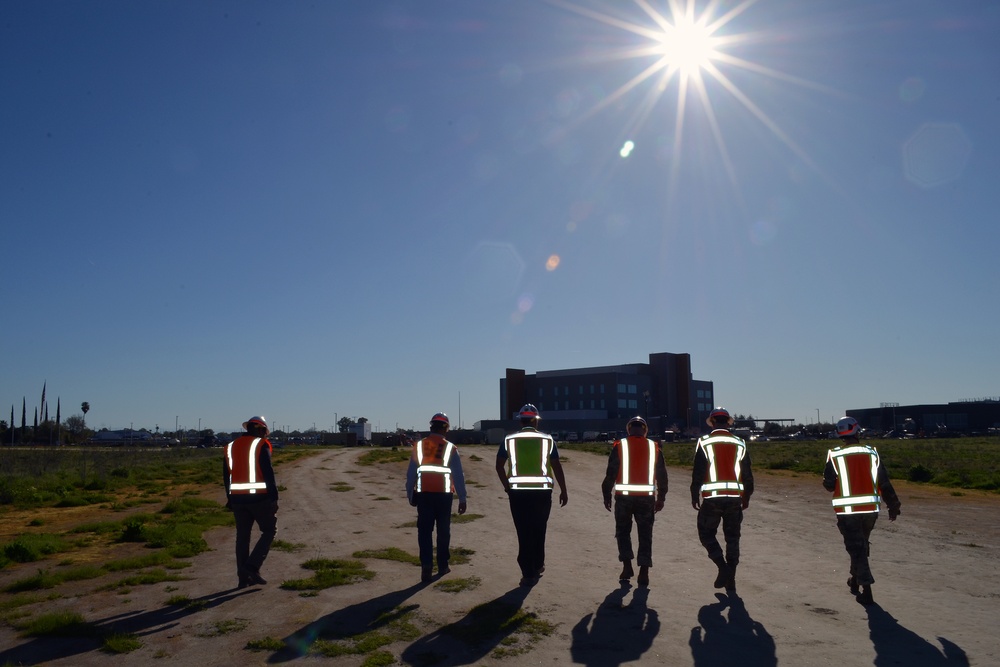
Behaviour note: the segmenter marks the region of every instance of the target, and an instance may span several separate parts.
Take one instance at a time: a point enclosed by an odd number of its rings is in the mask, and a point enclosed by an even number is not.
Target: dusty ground
[[[455,566],[445,580],[478,576],[479,587],[454,594],[419,583],[419,568],[393,561],[367,560],[375,579],[305,597],[279,588],[280,581],[308,575],[299,565],[310,557],[348,558],[355,550],[396,546],[416,554],[416,529],[402,526],[416,518],[403,493],[404,463],[361,468],[353,462],[359,450],[335,450],[279,468],[278,479],[286,487],[279,514],[279,539],[308,546],[297,553],[273,551],[263,569],[268,586],[236,591],[231,552],[233,530],[219,529],[206,536],[213,550],[195,557],[182,582],[134,588],[129,594],[94,593],[95,581],[58,589],[65,596],[27,610],[76,609],[91,623],[137,634],[144,647],[127,655],[109,656],[85,640],[20,638],[10,627],[0,628],[0,663],[72,665],[145,664],[252,665],[300,661],[360,666],[364,656],[300,658],[317,637],[362,630],[386,609],[416,610],[422,637],[386,647],[405,665],[620,665],[810,665],[1000,665],[1000,641],[995,626],[1000,613],[998,496],[970,493],[956,497],[945,491],[897,483],[904,511],[894,524],[883,514],[872,538],[876,606],[858,605],[845,586],[847,560],[827,495],[816,477],[758,473],[758,490],[745,516],[738,597],[727,598],[711,587],[715,570],[698,542],[688,494],[689,470],[670,469],[671,491],[654,529],[654,565],[648,590],[619,585],[612,515],[603,509],[599,488],[606,459],[585,453],[563,451],[570,504],[552,509],[547,544],[547,571],[536,588],[519,589],[515,539],[506,501],[493,470],[493,448],[464,446],[462,453],[469,484],[469,513],[485,515],[476,521],[453,526],[453,545],[474,549],[470,564]],[[501,636],[471,645],[437,629],[467,619],[473,606],[500,608],[507,602],[555,625],[555,631],[518,657],[495,658]],[[267,637],[282,639],[291,647],[282,651],[248,652],[246,642]],[[171,595],[185,595],[206,603],[196,612],[164,605]],[[36,571],[37,563],[0,571],[0,585]],[[237,621],[247,627],[220,636],[216,623]],[[351,484],[353,492],[333,492],[336,481]]]

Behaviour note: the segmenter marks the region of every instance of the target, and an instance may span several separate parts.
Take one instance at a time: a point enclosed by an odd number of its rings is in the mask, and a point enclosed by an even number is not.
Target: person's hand
[[[230,500],[228,498],[227,501],[225,504],[225,509],[232,511],[232,505]]]
[[[663,499],[657,499],[654,506],[654,513],[657,513],[663,509],[665,504],[665,500]]]
[[[461,515],[465,513],[467,509],[467,503],[465,502],[460,502],[458,508],[458,514]]]
[[[700,502],[697,500],[693,500],[691,504],[692,504],[692,507],[696,510],[700,510]]]
[[[899,507],[894,508],[890,507],[889,510],[889,518],[890,522],[894,522],[901,512],[901,508]]]
[[[606,496],[604,499],[603,504],[607,511],[612,511],[612,500],[610,496]]]
[[[568,495],[566,490],[562,490],[559,497],[559,502],[561,507],[565,506],[568,501]]]
[[[746,510],[749,506],[750,502],[750,500],[748,496],[743,496],[741,500],[741,505],[742,509]]]
[[[409,497],[408,501],[411,507],[416,507],[417,503],[415,493],[413,496]]]

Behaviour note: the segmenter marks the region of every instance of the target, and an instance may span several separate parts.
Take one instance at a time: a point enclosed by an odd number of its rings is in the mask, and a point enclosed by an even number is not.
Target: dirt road
[[[592,454],[563,451],[570,504],[553,508],[548,531],[546,573],[533,589],[518,588],[516,545],[507,503],[493,470],[493,447],[462,447],[469,488],[469,512],[483,518],[453,526],[453,546],[474,550],[468,564],[454,566],[444,580],[477,577],[479,585],[454,594],[419,582],[419,568],[393,560],[365,559],[375,578],[354,585],[325,589],[310,598],[279,588],[281,581],[309,575],[300,565],[310,558],[349,558],[356,550],[398,547],[416,554],[415,511],[405,502],[405,463],[357,466],[359,450],[337,449],[278,468],[279,482],[288,488],[281,497],[278,539],[306,546],[297,552],[273,551],[262,571],[269,585],[236,591],[232,560],[232,530],[220,529],[206,535],[212,550],[195,557],[182,582],[134,587],[127,595],[97,591],[94,581],[77,584],[78,593],[26,608],[31,614],[60,609],[79,611],[89,623],[137,635],[144,647],[121,657],[102,654],[88,640],[22,638],[9,628],[0,628],[0,664],[106,665],[139,664],[258,665],[305,660],[341,665],[362,665],[365,655],[302,658],[318,641],[389,626],[392,619],[405,617],[418,632],[383,647],[404,665],[588,665],[604,667],[623,664],[792,666],[910,665],[1000,665],[1000,593],[998,496],[980,494],[950,495],[947,491],[896,483],[904,506],[898,522],[881,517],[871,540],[876,606],[859,606],[845,586],[848,562],[829,502],[818,477],[757,473],[757,490],[744,521],[738,596],[728,597],[711,588],[715,570],[698,542],[688,492],[690,471],[670,468],[671,492],[654,528],[654,562],[649,589],[619,585],[613,516],[603,508],[599,489],[606,459]],[[513,615],[519,607],[555,628],[533,644]],[[248,640],[281,639],[284,650],[248,651]],[[35,571],[37,563],[0,572],[0,585]],[[197,608],[176,608],[164,603],[179,594],[201,602]],[[516,621],[491,633],[486,616]]]

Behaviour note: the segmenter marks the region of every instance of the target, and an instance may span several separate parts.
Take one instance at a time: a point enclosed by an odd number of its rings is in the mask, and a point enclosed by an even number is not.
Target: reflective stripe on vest
[[[549,469],[549,458],[553,450],[554,441],[550,437],[535,431],[527,431],[513,434],[505,437],[505,448],[510,458],[511,465],[509,477],[510,489],[524,489],[545,490],[552,489],[553,483],[553,478],[547,474]]]
[[[649,439],[644,439],[648,452],[644,470],[637,471],[637,478],[633,480],[632,465],[640,463],[632,459],[630,451],[630,438],[624,438],[618,441],[618,445],[620,460],[620,466],[618,474],[618,480],[614,487],[614,491],[621,495],[643,495],[652,496],[655,491],[655,477],[656,443]],[[636,447],[642,447],[637,442]]]
[[[742,480],[741,462],[746,450],[746,445],[742,440],[729,434],[715,436],[711,435],[707,437],[699,439],[698,445],[705,453],[709,465],[707,473],[707,478],[702,485],[701,494],[704,499],[719,497],[738,497],[742,494],[744,487]],[[723,464],[715,448],[721,445],[735,448],[732,461],[725,461],[726,470],[721,469]]]
[[[862,445],[855,445],[840,449],[831,450],[828,455],[828,459],[834,465],[838,478],[832,502],[836,514],[855,514],[878,513],[880,500],[877,487],[879,457],[874,448]]]
[[[257,451],[261,438],[254,438],[249,447],[247,460],[235,462],[233,456],[233,448],[236,441],[228,443],[226,453],[230,479],[230,493],[255,494],[259,491],[267,491],[266,481],[258,481],[257,476],[259,468],[258,464]],[[244,473],[243,469],[236,466],[241,466],[246,463],[245,481],[233,481],[234,474],[238,476]]]
[[[423,446],[425,438],[415,443],[415,449],[417,460],[417,478],[415,490],[419,492],[450,492],[452,487],[451,476],[451,470],[448,464],[454,448],[454,444],[444,439],[444,447],[439,461],[437,456],[433,456],[434,461],[424,462],[424,451]],[[436,448],[440,444],[430,440]]]

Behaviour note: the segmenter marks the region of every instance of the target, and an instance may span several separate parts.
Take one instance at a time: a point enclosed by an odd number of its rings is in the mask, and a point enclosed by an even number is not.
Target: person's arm
[[[502,443],[497,453],[495,467],[498,477],[503,487],[505,493],[510,491],[510,485],[506,469],[506,463],[508,456],[505,446]]]
[[[417,474],[417,464],[415,458],[411,456],[407,470],[406,477],[405,488],[408,501],[414,507],[416,502],[414,492]]]
[[[749,505],[751,497],[755,490],[751,458],[747,449],[741,464],[741,480],[743,484],[743,490],[741,500],[742,509],[747,509]]]
[[[896,517],[901,513],[901,503],[890,480],[884,465],[880,461],[877,476],[877,482],[880,495],[887,505],[889,517],[890,521],[895,521]]]
[[[605,477],[602,482],[602,493],[604,505],[608,511],[612,511],[612,494],[615,481],[617,477],[620,464],[620,457],[618,451],[619,443],[616,442],[609,454]]]
[[[562,466],[560,461],[557,447],[553,441],[552,451],[549,460],[550,460],[555,478],[560,488],[559,502],[561,507],[565,506],[568,501],[568,495],[565,478]]]
[[[837,477],[836,469],[831,459],[828,457],[824,471],[823,486],[827,491],[832,492],[836,489],[837,483]]]
[[[275,505],[275,509],[277,509],[278,495],[278,490],[275,475],[272,464],[271,456],[269,448],[262,448],[260,450],[259,462],[267,488],[267,496]]]
[[[451,472],[452,482],[459,500],[458,514],[465,514],[467,507],[467,494],[464,477],[464,472],[457,447],[450,458],[449,465]]]
[[[224,455],[222,460],[223,470],[223,478],[226,497],[226,507],[230,508],[230,497],[231,493],[230,488],[231,480],[227,461]]]
[[[654,476],[656,487],[656,499],[654,507],[654,513],[662,510],[664,506],[666,497],[668,490],[668,476],[664,457],[659,445],[656,449],[656,456],[654,470]]]
[[[701,488],[705,478],[708,464],[708,460],[701,447],[697,447],[695,455],[692,473],[692,480],[690,489],[691,501],[693,509],[700,509],[701,501]]]

